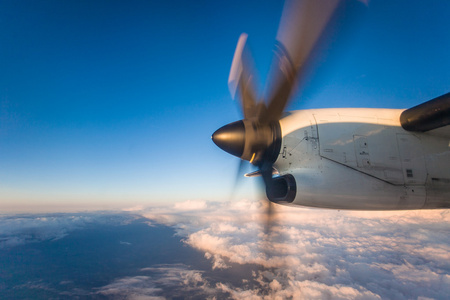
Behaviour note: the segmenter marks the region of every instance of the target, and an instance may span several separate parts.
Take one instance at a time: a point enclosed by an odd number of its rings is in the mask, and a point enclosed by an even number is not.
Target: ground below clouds
[[[450,212],[446,210],[395,212],[349,212],[300,208],[277,207],[271,232],[264,231],[265,202],[243,200],[230,203],[216,203],[201,201],[189,201],[164,207],[151,207],[132,211],[72,214],[24,215],[0,216],[0,289],[3,298],[62,299],[69,297],[81,299],[220,299],[224,298],[245,299],[382,299],[446,299],[450,292]]]

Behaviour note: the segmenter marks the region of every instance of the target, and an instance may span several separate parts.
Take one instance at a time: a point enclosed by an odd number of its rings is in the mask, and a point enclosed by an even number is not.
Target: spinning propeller
[[[243,169],[243,161],[248,161],[260,169],[255,173],[262,176],[265,185],[267,197],[272,201],[276,201],[279,197],[280,192],[285,193],[285,186],[272,175],[277,172],[272,167],[280,152],[282,137],[281,127],[279,121],[285,109],[297,86],[301,83],[305,70],[305,66],[312,55],[315,46],[324,36],[325,29],[340,0],[288,0],[284,7],[276,39],[276,47],[271,70],[268,80],[268,92],[265,99],[258,100],[254,87],[255,74],[250,54],[246,46],[247,34],[241,34],[235,52],[229,78],[229,87],[233,98],[238,96],[244,119],[223,126],[212,134],[212,141],[223,150],[241,159],[239,170]],[[273,209],[270,201],[267,213],[269,223]]]

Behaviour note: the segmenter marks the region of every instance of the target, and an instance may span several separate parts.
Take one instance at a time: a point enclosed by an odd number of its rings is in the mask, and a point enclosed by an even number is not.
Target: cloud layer
[[[94,223],[103,224],[109,224],[113,223],[117,224],[126,223],[135,218],[134,216],[126,214],[108,213],[86,213],[64,214],[47,214],[37,215],[33,214],[13,215],[0,215],[0,249],[8,248],[29,243],[38,242],[48,240],[57,240],[67,236],[68,233],[74,230],[84,228],[86,225]]]
[[[75,281],[57,285],[43,281],[31,281],[22,283],[22,289],[37,289],[46,290],[56,295],[63,295],[128,299],[158,299],[184,297],[195,299],[287,299],[446,299],[450,293],[450,210],[411,211],[399,212],[356,212],[276,206],[270,231],[265,230],[267,202],[243,200],[232,202],[217,203],[202,201],[190,201],[164,206],[146,208],[138,207],[123,213],[97,213],[0,216],[0,251],[13,251],[13,247],[43,241],[56,241],[65,238],[77,229],[97,228],[101,224],[114,226],[113,232],[137,219],[145,228],[145,222],[159,232],[162,228],[154,226],[160,224],[172,227],[184,244],[164,244],[178,247],[173,253],[180,253],[190,247],[202,254],[199,259],[188,256],[182,261],[175,259],[163,265],[136,257],[138,267],[123,275],[111,276],[112,280],[104,285],[78,288]],[[116,242],[126,257],[136,255],[136,249],[142,248],[144,236],[132,241],[119,238]],[[157,244],[167,237],[160,234],[160,240],[152,241]],[[87,251],[86,260],[92,259]]]
[[[109,284],[98,289],[98,291],[94,294],[123,299],[154,299],[179,298],[193,298],[204,299],[213,297],[218,294],[216,289],[212,288],[208,281],[204,279],[201,271],[194,270],[190,270],[188,265],[180,264],[172,264],[170,265],[160,265],[141,269],[142,275],[120,278]]]
[[[266,203],[243,200],[231,203],[210,203],[202,201],[192,201],[165,208],[153,208],[142,211],[142,215],[154,222],[176,227],[179,235],[183,236],[185,243],[203,252],[214,270],[226,269],[236,265],[255,266],[252,277],[238,285],[225,282],[215,282],[215,289],[237,299],[247,298],[262,299],[283,299],[288,297],[314,299],[370,299],[393,298],[399,299],[424,298],[445,299],[450,293],[450,210],[391,212],[353,212],[276,206],[272,229],[269,234],[264,231],[264,214]]]

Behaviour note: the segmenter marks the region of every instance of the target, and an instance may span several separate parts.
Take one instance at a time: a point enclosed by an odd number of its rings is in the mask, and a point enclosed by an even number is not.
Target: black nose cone
[[[243,120],[231,123],[222,127],[213,133],[212,138],[213,142],[220,148],[225,151],[237,157],[241,157],[243,153],[245,144],[245,128]]]

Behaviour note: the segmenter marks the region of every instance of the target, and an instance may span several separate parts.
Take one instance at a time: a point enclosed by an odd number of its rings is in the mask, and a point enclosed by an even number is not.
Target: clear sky
[[[223,200],[228,198],[233,184],[238,160],[217,148],[210,140],[210,136],[218,127],[241,118],[238,107],[230,98],[227,85],[228,74],[237,40],[242,31],[249,34],[249,42],[262,82],[269,67],[277,28],[283,3],[275,1],[0,1],[0,209],[69,206],[110,208],[116,205],[134,205],[194,199]],[[291,109],[334,107],[363,107],[408,108],[450,91],[450,48],[450,1],[372,1],[366,6],[360,5],[348,19],[344,33],[333,38],[330,51],[321,56],[301,99],[297,96],[291,104]]]

